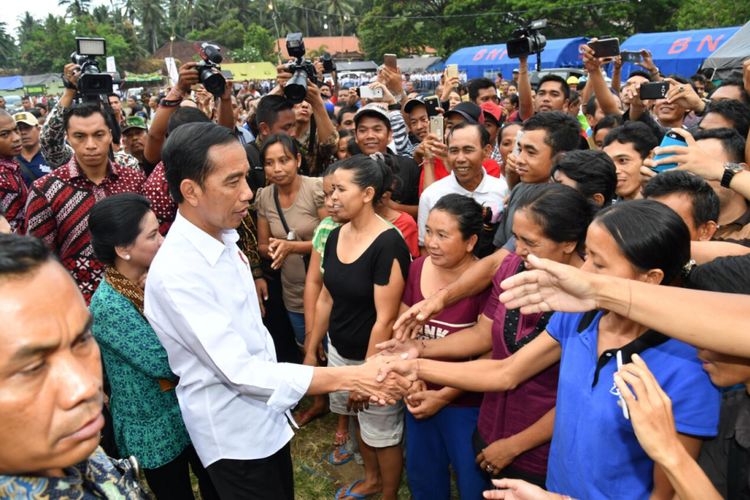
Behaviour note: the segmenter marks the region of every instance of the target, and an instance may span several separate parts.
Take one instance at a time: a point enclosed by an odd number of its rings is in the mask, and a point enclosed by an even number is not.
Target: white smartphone
[[[371,88],[367,86],[360,86],[359,89],[359,94],[361,98],[373,100],[376,99],[383,99],[383,92],[382,88]]]
[[[523,130],[519,130],[516,135],[514,145],[512,152],[513,155],[517,158],[520,154],[521,150],[520,141],[523,136]]]
[[[619,398],[622,409],[623,415],[625,419],[629,419],[629,411],[626,403],[621,393],[620,392]],[[620,371],[623,363],[622,360],[622,351],[618,350],[616,354],[617,371]]]

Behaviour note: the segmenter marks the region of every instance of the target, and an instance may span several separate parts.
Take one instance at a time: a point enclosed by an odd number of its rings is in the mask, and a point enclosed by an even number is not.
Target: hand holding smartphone
[[[616,38],[604,38],[598,40],[592,41],[587,44],[594,52],[594,56],[597,58],[606,58],[620,56],[620,51],[619,40]]]
[[[430,117],[429,130],[430,133],[435,135],[441,142],[444,142],[444,119],[442,115],[438,114]]]
[[[657,99],[665,99],[670,86],[669,82],[663,81],[661,82],[647,83],[641,84],[639,94],[640,100]]]
[[[666,133],[661,142],[658,148],[663,148],[671,146],[687,146],[686,140],[681,136],[675,132],[670,130],[670,131]],[[665,163],[657,166],[651,169],[657,173],[661,173],[674,168],[678,167],[678,163]],[[674,153],[663,153],[655,156],[653,159],[655,161],[673,156],[676,154]]]

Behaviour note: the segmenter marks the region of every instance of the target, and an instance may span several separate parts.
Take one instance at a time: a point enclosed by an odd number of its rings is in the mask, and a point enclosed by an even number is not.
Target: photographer
[[[294,75],[290,73],[288,65],[277,66],[277,85],[269,94],[261,99],[256,116],[259,134],[256,140],[245,147],[251,169],[251,187],[254,191],[266,184],[260,152],[265,139],[272,134],[283,134],[292,136],[299,141],[295,131],[296,122],[292,104],[284,95],[284,87]],[[300,170],[303,175],[318,176],[333,162],[338,144],[338,133],[328,114],[319,89],[309,78],[304,102],[310,105],[312,115],[310,119],[308,141],[299,144],[303,161]]]
[[[41,131],[40,140],[43,155],[52,169],[59,167],[69,162],[74,154],[73,148],[65,142],[65,127],[64,120],[71,107],[78,92],[77,87],[78,80],[81,74],[79,64],[69,63],[64,66],[63,75],[63,81],[65,88],[62,96],[56,106],[51,110]],[[140,167],[137,159],[122,151],[110,152],[114,163],[140,171]],[[111,134],[119,136],[119,126],[115,121],[112,111],[101,106],[103,116],[104,116]]]

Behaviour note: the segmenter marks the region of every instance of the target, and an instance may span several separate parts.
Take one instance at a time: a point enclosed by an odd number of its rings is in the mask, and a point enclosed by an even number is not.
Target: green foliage
[[[210,41],[217,43],[230,50],[239,49],[243,47],[244,41],[244,27],[238,19],[234,18],[224,20],[220,25],[214,27],[210,27],[206,29],[193,31],[188,35],[188,39]]]
[[[66,16],[35,20],[28,12],[22,17],[14,48],[8,33],[0,27],[0,67],[7,68],[17,65],[25,73],[59,71],[74,47],[73,33],[107,37],[109,55],[116,56],[118,67],[131,71],[143,71],[152,64],[148,57],[173,36],[176,40],[212,40],[226,47],[232,59],[239,62],[274,61],[275,39],[297,30],[307,36],[332,36],[357,34],[368,58],[380,60],[384,53],[395,53],[400,56],[423,53],[428,46],[444,57],[463,46],[502,42],[524,21],[547,17],[549,25],[543,32],[550,39],[577,36],[617,36],[623,39],[634,33],[735,25],[750,17],[750,2],[683,1],[675,0],[554,0],[423,0],[416,2],[409,0],[111,0],[105,3],[86,0],[58,0],[66,9]]]
[[[723,27],[740,25],[750,18],[750,2],[717,2],[706,0],[691,0],[693,1],[681,4],[675,17],[675,21],[678,29],[697,29],[709,27]]]

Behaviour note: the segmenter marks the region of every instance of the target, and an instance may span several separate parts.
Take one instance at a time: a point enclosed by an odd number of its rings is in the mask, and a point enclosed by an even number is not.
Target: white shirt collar
[[[224,243],[218,241],[210,235],[187,219],[186,219],[178,209],[175,220],[170,230],[177,230],[187,239],[212,267],[214,266],[225,249],[227,244],[234,243],[239,240],[239,235],[236,230],[232,229],[222,231],[222,239]]]
[[[456,186],[467,193],[471,192],[483,194],[489,191],[485,188],[485,181],[488,177],[486,170],[482,166],[482,175],[483,173],[482,179],[478,185],[473,191],[469,191],[464,188],[458,181],[455,175],[455,171],[451,171],[451,177]]]

